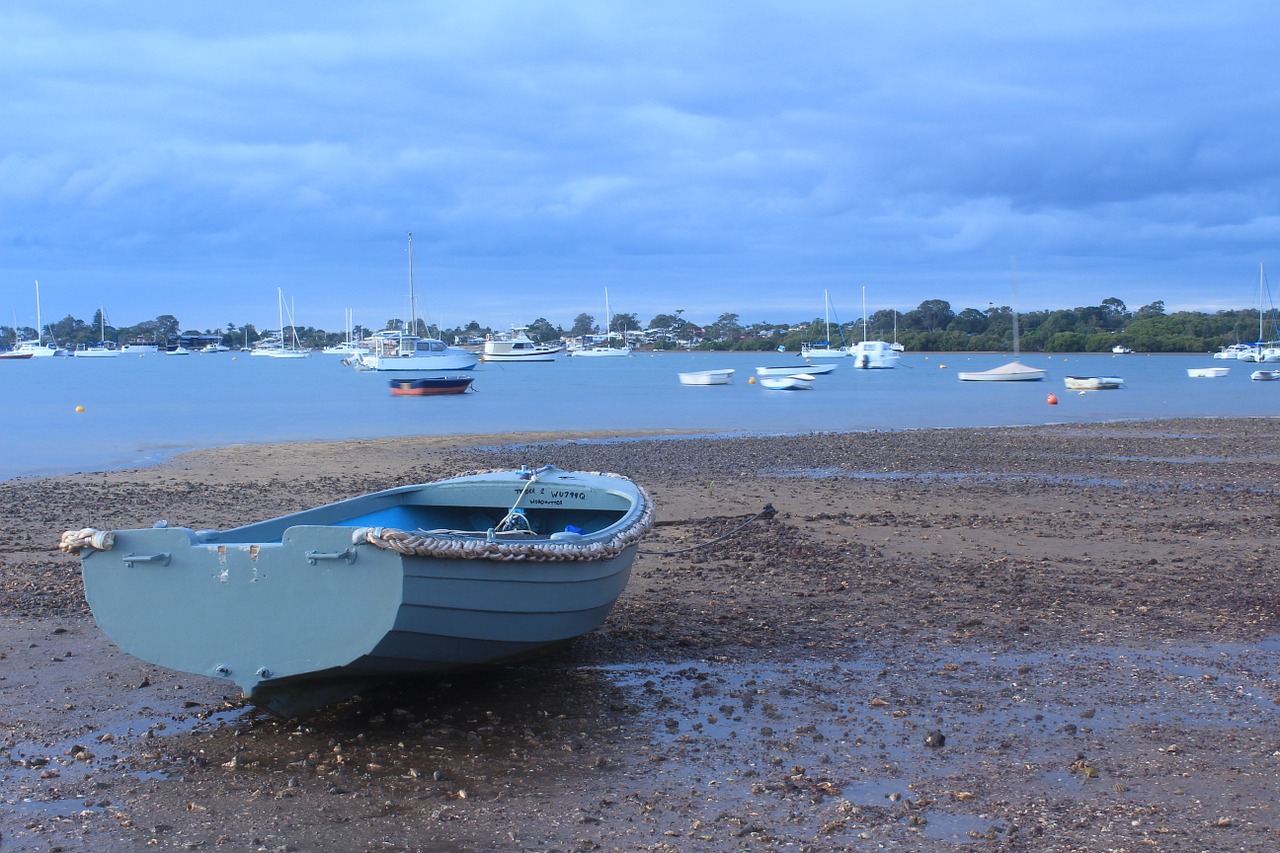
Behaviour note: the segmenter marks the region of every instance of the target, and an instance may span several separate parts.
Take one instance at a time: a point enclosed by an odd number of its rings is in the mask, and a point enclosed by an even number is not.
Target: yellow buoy
[[[940,364],[939,367],[941,369],[945,369],[946,367],[946,365],[944,364]]]
[[[753,377],[749,377],[748,382],[748,384],[755,384],[756,380],[754,376]]]
[[[83,405],[77,405],[75,408],[75,412],[80,413],[84,413],[85,409]]]

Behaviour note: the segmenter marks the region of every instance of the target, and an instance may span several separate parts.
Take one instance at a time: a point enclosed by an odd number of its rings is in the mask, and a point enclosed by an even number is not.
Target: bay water
[[[959,382],[957,372],[989,369],[1012,360],[1009,354],[907,353],[893,370],[858,370],[845,358],[833,373],[817,377],[810,391],[774,391],[750,382],[757,366],[804,365],[795,353],[640,353],[628,358],[580,359],[562,356],[554,363],[482,364],[474,370],[473,392],[458,396],[392,397],[387,373],[359,372],[342,365],[340,357],[318,354],[299,360],[253,358],[241,353],[123,356],[112,359],[52,358],[0,362],[0,436],[0,479],[137,466],[161,461],[183,450],[240,444],[432,435],[491,435],[500,441],[518,433],[635,433],[749,435],[1136,420],[1176,417],[1253,417],[1280,414],[1280,382],[1251,381],[1254,365],[1212,359],[1209,355],[1022,355],[1022,363],[1049,370],[1044,382]],[[1061,378],[1070,375],[1119,375],[1126,381],[1123,389],[1082,393],[1066,391]],[[735,380],[729,386],[681,386],[677,372],[733,367]],[[1188,378],[1187,367],[1230,366],[1229,376],[1218,379]]]

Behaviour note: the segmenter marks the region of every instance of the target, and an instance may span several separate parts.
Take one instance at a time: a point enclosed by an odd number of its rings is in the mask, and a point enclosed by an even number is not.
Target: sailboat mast
[[[866,293],[866,287],[862,286],[862,296],[863,318],[862,324],[863,330],[863,342],[867,342],[867,316]]]
[[[1016,362],[1019,355],[1019,327],[1018,322],[1016,271],[1016,256],[1011,256],[1012,301],[1013,339],[1013,346],[1014,358]]]
[[[416,334],[416,305],[414,288],[413,269],[412,238],[412,232],[408,232],[408,253],[410,296],[410,310],[409,333]]]
[[[1259,361],[1261,361],[1261,346],[1263,339],[1263,334],[1264,326],[1263,322],[1265,291],[1265,283],[1264,264],[1260,261],[1260,283],[1259,288],[1260,292],[1259,299],[1259,324],[1258,349]]]
[[[829,290],[824,290],[824,313],[826,345],[828,349],[831,347],[830,324],[830,307]]]
[[[41,320],[40,298],[38,280],[35,280],[35,287],[37,307],[37,334],[36,345],[38,346],[42,344],[42,340],[43,332]]]

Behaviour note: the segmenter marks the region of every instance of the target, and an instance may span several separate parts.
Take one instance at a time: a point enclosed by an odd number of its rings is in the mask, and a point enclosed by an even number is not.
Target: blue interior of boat
[[[510,509],[506,507],[452,507],[400,505],[385,508],[337,522],[337,526],[366,527],[388,527],[411,531],[418,530],[430,531],[439,530],[484,532],[500,524]],[[531,508],[522,511],[531,531],[545,535],[560,532],[573,528],[580,532],[589,534],[606,528],[623,517],[624,513],[619,511],[544,509]]]
[[[206,542],[268,543],[280,541],[288,528],[297,525],[315,525],[339,527],[383,527],[411,531],[441,531],[483,533],[498,526],[509,512],[510,507],[433,506],[386,502],[378,508],[359,514],[343,513],[344,504],[331,505],[223,531],[201,531],[200,540]],[[625,517],[625,510],[598,509],[529,508],[521,510],[530,531],[543,536],[566,532],[588,535],[602,531]]]

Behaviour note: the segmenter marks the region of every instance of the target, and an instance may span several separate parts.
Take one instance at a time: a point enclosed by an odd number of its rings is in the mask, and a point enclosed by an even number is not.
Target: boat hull
[[[431,396],[457,394],[466,393],[474,378],[470,376],[441,376],[439,377],[391,379],[389,383],[392,396]]]
[[[106,549],[87,546],[63,548],[81,555],[86,597],[98,624],[123,651],[159,666],[236,682],[251,702],[282,716],[294,716],[391,677],[490,667],[544,653],[600,626],[627,584],[638,540],[652,523],[652,506],[642,489],[622,477],[547,469],[483,474],[388,490],[225,531],[160,528],[114,531]],[[494,528],[520,507],[519,521],[536,532],[506,534]]]
[[[1106,376],[1095,376],[1085,377],[1069,376],[1064,378],[1064,385],[1067,390],[1096,390],[1119,389],[1123,384],[1122,377]]]
[[[500,352],[492,352],[486,351],[482,353],[481,360],[486,363],[499,362],[515,363],[522,362],[538,363],[543,362],[555,362],[560,349],[552,350]]]
[[[1187,373],[1190,378],[1220,378],[1228,375],[1230,368],[1224,367],[1211,367],[1207,368],[1188,368]]]
[[[681,385],[698,386],[727,385],[731,383],[734,369],[713,369],[701,371],[681,372],[677,374]]]
[[[811,390],[813,386],[814,376],[806,374],[798,374],[789,376],[766,376],[759,379],[760,385],[769,390]]]
[[[821,375],[833,372],[837,368],[836,364],[802,364],[797,365],[774,367],[767,366],[756,368],[756,375],[762,377],[783,377],[801,374],[807,374],[812,376]]]
[[[358,369],[376,371],[398,371],[402,372],[415,371],[450,371],[474,369],[479,360],[475,355],[460,350],[455,353],[439,355],[397,355],[385,356],[370,354],[349,357],[354,360]]]

